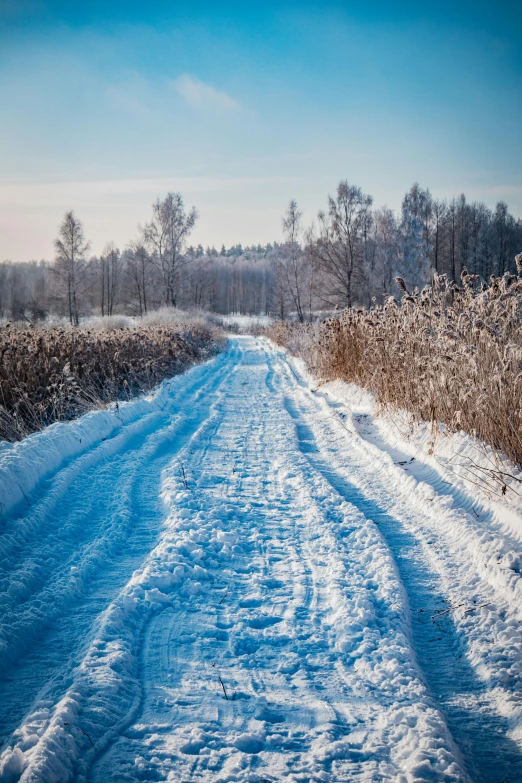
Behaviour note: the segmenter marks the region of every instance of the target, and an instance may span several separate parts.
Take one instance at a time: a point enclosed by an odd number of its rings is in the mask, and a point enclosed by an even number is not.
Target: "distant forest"
[[[0,319],[37,322],[53,316],[67,318],[73,326],[86,316],[121,314],[139,316],[163,306],[202,309],[221,314],[266,314],[281,319],[309,320],[320,310],[355,306],[366,307],[398,292],[394,277],[401,276],[409,290],[429,285],[432,274],[446,274],[449,280],[459,280],[463,268],[486,279],[515,271],[515,254],[522,252],[522,220],[511,215],[505,202],[499,202],[493,211],[481,202],[468,202],[464,194],[450,201],[436,199],[416,183],[404,197],[400,215],[388,208],[374,209],[372,197],[343,180],[311,226],[304,226],[297,202],[291,201],[282,219],[282,241],[273,244],[215,249],[191,246],[190,237],[198,218],[196,209],[186,209],[181,193],[171,193],[155,202],[149,222],[139,231],[139,236],[122,249],[109,242],[100,256],[90,255],[90,245],[79,216],[68,211],[57,231],[54,260],[24,263],[0,262]]]

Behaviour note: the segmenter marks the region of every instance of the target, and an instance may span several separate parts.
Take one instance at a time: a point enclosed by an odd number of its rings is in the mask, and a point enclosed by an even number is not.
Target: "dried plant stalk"
[[[423,421],[446,424],[451,431],[462,430],[482,440],[522,466],[522,277],[506,273],[502,278],[491,278],[489,284],[463,270],[460,287],[449,281],[445,275],[433,277],[432,285],[421,292],[405,290],[400,304],[390,297],[383,306],[373,306],[370,310],[352,309],[319,324],[305,325],[278,322],[268,330],[269,337],[303,357],[314,374],[327,380],[340,379],[355,383],[373,392],[381,405],[394,409],[406,409]],[[522,276],[522,255],[518,267]]]
[[[202,326],[168,324],[128,328],[95,330],[63,328],[49,329],[0,327],[0,439],[17,440],[55,421],[72,419],[90,409],[129,398],[138,393],[152,389],[162,379],[180,372],[189,364],[204,359],[217,349],[220,336],[215,329]]]

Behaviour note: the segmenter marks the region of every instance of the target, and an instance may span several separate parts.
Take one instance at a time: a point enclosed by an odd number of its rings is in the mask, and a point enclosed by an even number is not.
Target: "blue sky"
[[[52,243],[63,212],[72,207],[83,220],[95,253],[110,239],[123,246],[149,216],[151,201],[170,190],[179,190],[201,213],[194,240],[207,244],[265,242],[280,236],[280,218],[289,199],[295,196],[310,222],[342,177],[374,195],[375,204],[399,207],[403,192],[416,180],[442,198],[464,193],[491,205],[503,198],[517,216],[522,215],[522,12],[515,3],[388,3],[284,3],[84,2],[46,2],[42,0],[0,0],[0,258],[19,260],[52,256]]]

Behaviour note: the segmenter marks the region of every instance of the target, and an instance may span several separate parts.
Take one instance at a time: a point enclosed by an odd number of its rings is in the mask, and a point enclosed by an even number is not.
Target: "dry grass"
[[[55,421],[74,418],[88,410],[150,390],[160,381],[183,370],[190,364],[202,360],[218,349],[220,334],[216,329],[200,324],[186,323],[130,327],[86,329],[58,328],[51,329],[0,327],[0,439],[17,440]]]
[[[303,357],[314,374],[325,379],[340,379],[353,382],[373,392],[381,405],[394,409],[406,409],[423,421],[446,424],[452,431],[462,430],[477,437],[522,466],[522,277],[507,274],[486,284],[477,276],[463,272],[461,286],[450,283],[445,276],[436,277],[431,288],[419,292],[408,292],[402,280],[397,280],[404,293],[400,305],[391,297],[384,306],[375,306],[368,311],[353,309],[317,325],[277,324],[267,331],[274,341]],[[517,266],[522,273],[522,256],[517,256]]]

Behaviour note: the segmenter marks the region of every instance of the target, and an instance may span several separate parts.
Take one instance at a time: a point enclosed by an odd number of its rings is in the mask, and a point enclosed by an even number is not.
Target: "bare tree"
[[[79,326],[79,289],[85,273],[85,256],[90,244],[86,241],[81,221],[75,217],[74,213],[71,211],[66,213],[59,230],[59,237],[55,241],[56,256],[54,270],[65,290],[70,324]]]
[[[432,260],[435,271],[438,275],[440,272],[443,258],[444,248],[445,223],[448,211],[446,201],[433,201],[433,209]]]
[[[132,295],[137,299],[139,314],[141,316],[147,314],[149,298],[148,294],[150,282],[149,278],[151,270],[151,257],[144,242],[137,240],[131,244],[126,254],[127,266],[127,274],[130,283]]]
[[[150,223],[146,225],[144,233],[146,242],[153,250],[157,258],[162,273],[165,290],[165,300],[167,305],[175,307],[180,286],[181,271],[185,260],[183,253],[187,239],[195,225],[198,215],[194,206],[189,212],[185,211],[183,199],[180,193],[168,193],[163,201],[157,200],[153,206],[153,217]]]
[[[306,288],[306,299],[308,319],[312,323],[313,317],[314,305],[322,300],[316,295],[321,286],[320,270],[317,264],[317,255],[315,251],[316,242],[315,227],[312,223],[305,232],[303,245],[307,260],[307,264],[308,276]]]
[[[280,269],[279,273],[288,292],[289,298],[294,308],[298,319],[301,323],[305,321],[306,293],[310,280],[310,256],[304,252],[301,244],[302,228],[301,222],[302,214],[298,209],[296,201],[291,200],[282,221],[283,232],[285,241],[280,251],[279,258]]]
[[[400,261],[400,275],[405,279],[407,286],[412,289],[416,287],[421,288],[429,282],[432,272],[430,260],[431,247],[429,242],[430,234],[430,223],[432,211],[432,201],[430,192],[421,188],[416,182],[405,196],[403,200],[401,212],[401,221],[399,229]]]
[[[289,294],[286,277],[281,259],[281,251],[279,248],[272,258],[271,290],[270,293],[270,310],[281,321],[285,320],[288,314],[288,303]]]
[[[165,277],[167,262],[166,256],[168,240],[168,222],[162,204],[159,199],[153,204],[153,216],[151,221],[144,226],[143,233],[144,243],[150,250],[152,256],[162,272],[163,277]],[[166,299],[168,299],[168,290]]]
[[[353,289],[355,280],[362,277],[363,270],[364,248],[363,242],[364,234],[368,227],[367,221],[373,198],[362,193],[360,187],[352,186],[346,180],[339,182],[336,198],[329,197],[328,216],[323,212],[319,213],[320,232],[315,248],[318,261],[329,277],[329,298],[349,307],[353,304]]]
[[[509,213],[507,204],[501,201],[496,204],[496,208],[493,217],[493,232],[495,248],[496,262],[496,273],[499,277],[508,270],[513,257],[516,246],[511,243],[514,228],[516,224],[513,217]]]
[[[113,315],[120,280],[121,264],[121,255],[119,250],[115,247],[113,242],[108,242],[100,259],[101,287],[101,315]]]
[[[371,292],[381,296],[391,293],[393,285],[393,276],[398,273],[399,241],[397,220],[394,212],[386,206],[374,214],[375,222],[376,259],[375,264],[375,279],[371,288]]]

